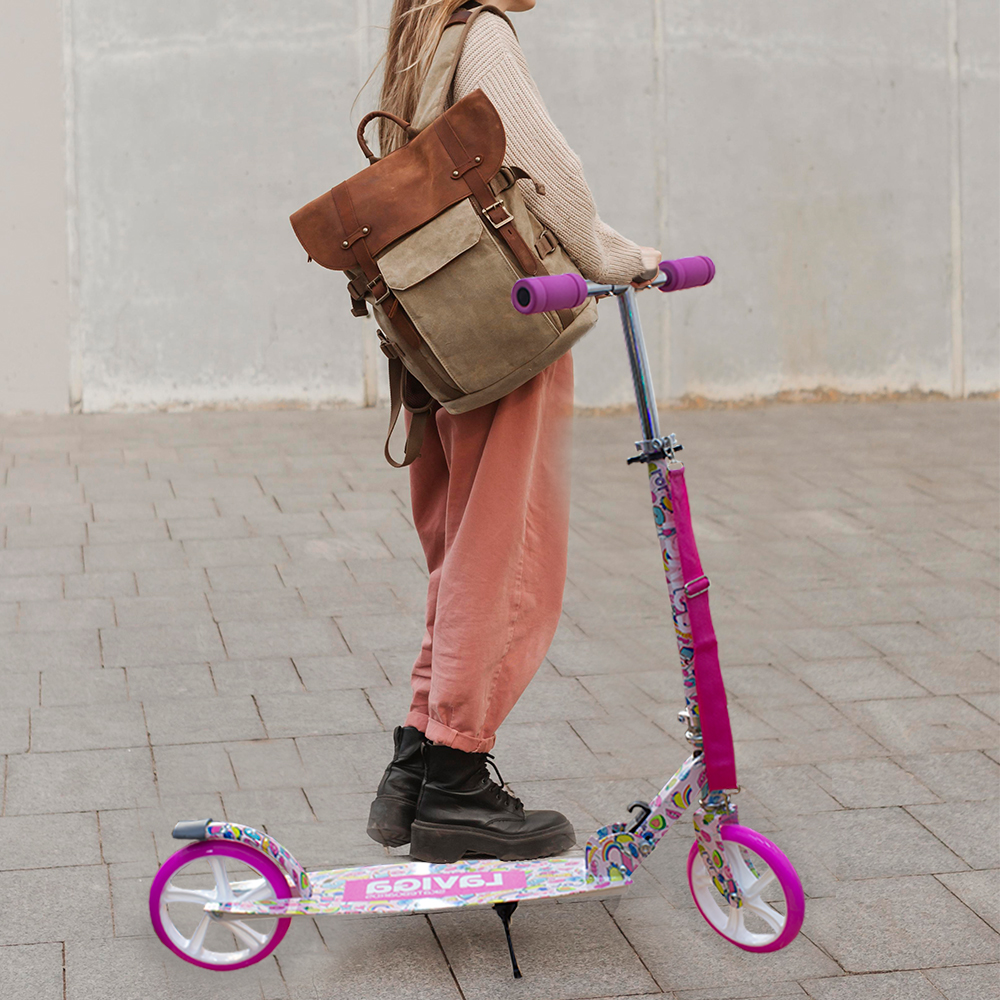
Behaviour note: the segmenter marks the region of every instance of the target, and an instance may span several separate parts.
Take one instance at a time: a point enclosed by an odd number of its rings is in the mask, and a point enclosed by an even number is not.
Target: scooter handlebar
[[[577,308],[590,296],[623,293],[630,285],[613,285],[588,282],[577,274],[570,274],[524,278],[515,283],[512,290],[512,304],[523,315]],[[700,256],[660,262],[660,274],[649,284],[664,292],[675,291],[705,285],[711,282],[715,274],[715,265],[709,257]]]

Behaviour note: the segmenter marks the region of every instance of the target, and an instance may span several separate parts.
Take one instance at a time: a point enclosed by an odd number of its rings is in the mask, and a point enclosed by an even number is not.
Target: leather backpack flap
[[[405,145],[308,204],[290,216],[294,232],[310,257],[326,268],[345,271],[359,267],[355,244],[362,239],[372,257],[458,202],[472,195],[471,172],[489,182],[500,170],[506,150],[506,137],[499,115],[485,94],[479,89],[452,106],[443,116],[465,156],[459,164],[442,142],[438,128],[427,128]],[[345,200],[353,207],[355,220],[343,220],[336,204]]]

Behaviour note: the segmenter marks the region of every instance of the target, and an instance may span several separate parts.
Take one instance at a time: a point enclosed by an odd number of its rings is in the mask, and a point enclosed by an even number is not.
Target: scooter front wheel
[[[805,907],[803,888],[796,871],[782,851],[768,839],[748,828],[728,822],[720,828],[727,861],[742,895],[743,906],[730,907],[725,897],[717,890],[710,873],[699,852],[697,843],[693,844],[688,859],[688,879],[693,898],[701,914],[717,933],[742,949],[754,952],[769,952],[783,949],[797,936],[803,922]]]
[[[186,846],[171,856],[160,868],[152,883],[149,900],[150,915],[154,930],[163,944],[182,959],[196,966],[219,971],[239,969],[261,961],[275,949],[288,930],[291,918],[236,919],[223,914],[205,913],[204,906],[208,903],[290,898],[293,891],[280,868],[263,854],[242,844],[222,841],[205,841]]]

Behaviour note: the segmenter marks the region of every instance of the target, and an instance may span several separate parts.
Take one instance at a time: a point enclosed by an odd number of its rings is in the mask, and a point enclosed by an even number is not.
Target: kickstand
[[[510,921],[512,916],[518,905],[518,901],[495,904],[493,908],[499,916],[503,924],[506,936],[513,972],[513,976],[516,980],[522,978],[522,974],[519,968],[515,955],[510,932]]]

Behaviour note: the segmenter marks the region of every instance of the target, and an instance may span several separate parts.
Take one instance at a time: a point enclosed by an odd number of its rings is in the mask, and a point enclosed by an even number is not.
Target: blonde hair
[[[379,106],[381,110],[391,113],[410,123],[416,110],[421,90],[442,33],[452,15],[463,6],[466,0],[394,0],[388,31],[387,49],[384,58],[384,72]],[[379,145],[383,157],[404,143],[403,132],[394,124],[386,119],[379,119]]]

